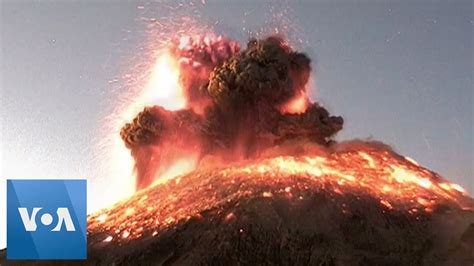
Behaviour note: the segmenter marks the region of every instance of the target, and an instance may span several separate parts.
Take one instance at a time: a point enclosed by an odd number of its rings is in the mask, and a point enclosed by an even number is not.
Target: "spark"
[[[123,230],[122,237],[123,238],[128,238],[130,235],[130,231],[126,230],[124,232]]]
[[[274,195],[270,192],[264,192],[262,193],[263,197],[264,197],[268,198],[273,196]]]
[[[107,218],[107,214],[103,213],[105,214],[101,214],[99,217],[98,216],[96,220],[101,223],[104,223],[105,222]]]

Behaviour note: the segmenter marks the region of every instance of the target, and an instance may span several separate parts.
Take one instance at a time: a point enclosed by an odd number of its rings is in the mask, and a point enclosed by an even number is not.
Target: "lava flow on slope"
[[[347,144],[342,150],[324,151],[317,147],[311,152],[305,151],[304,155],[285,155],[238,163],[220,168],[202,169],[153,186],[138,193],[129,200],[89,217],[89,234],[104,233],[103,238],[94,239],[99,242],[126,242],[132,239],[149,236],[155,236],[161,229],[181,221],[200,216],[202,212],[224,205],[231,200],[247,197],[259,197],[270,198],[275,196],[299,200],[304,198],[304,191],[319,191],[335,197],[347,194],[363,198],[369,197],[376,199],[382,211],[396,210],[413,217],[430,213],[438,208],[474,210],[474,202],[460,186],[449,182],[433,172],[416,164],[413,160],[404,158],[390,150],[381,148],[378,143],[362,142]],[[341,212],[350,212],[350,210],[341,205]]]
[[[190,173],[152,186],[138,192],[130,199],[90,216],[88,222],[88,240],[90,258],[107,263],[212,263],[249,264],[259,263],[319,264],[324,262],[344,265],[391,264],[404,264],[455,263],[460,266],[473,261],[474,242],[474,202],[460,187],[445,180],[436,174],[399,155],[377,143],[360,142],[340,143],[333,149],[326,149],[306,143],[292,143],[291,147],[300,146],[299,150],[291,155],[280,155],[278,150],[265,158],[240,162],[223,167],[201,168]]]

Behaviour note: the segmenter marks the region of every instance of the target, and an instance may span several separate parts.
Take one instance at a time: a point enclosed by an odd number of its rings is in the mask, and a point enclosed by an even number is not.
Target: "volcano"
[[[366,265],[471,265],[474,261],[474,201],[457,186],[446,181],[436,174],[393,152],[379,143],[359,141],[341,144],[330,150],[306,143],[291,143],[291,153],[285,146],[258,161],[243,162],[221,168],[201,169],[139,192],[129,200],[89,217],[89,262],[105,264],[214,265]]]
[[[287,41],[278,36],[250,41],[242,52],[237,42],[219,37],[183,37],[172,43],[157,60],[148,85],[142,96],[149,100],[172,95],[170,99],[146,107],[121,128],[120,136],[134,163],[136,192],[132,197],[88,217],[88,260],[78,262],[54,262],[58,264],[116,265],[474,265],[474,201],[461,186],[452,183],[409,158],[400,155],[383,143],[360,140],[337,142],[334,137],[343,127],[343,117],[330,115],[324,107],[309,99],[307,88],[312,70],[309,57],[295,50]],[[48,265],[53,262],[35,262]]]
[[[88,217],[88,260],[78,262],[54,262],[58,264],[114,265],[472,265],[474,261],[474,201],[458,186],[450,183],[438,175],[395,153],[379,143],[358,141],[338,144],[337,148],[329,149],[304,143],[292,143],[291,156],[286,147],[272,151],[268,156],[259,160],[246,161],[222,167],[203,168],[142,190],[129,199]],[[36,262],[49,265],[53,262]]]
[[[59,264],[114,265],[419,265],[472,265],[474,261],[474,201],[460,187],[445,180],[435,173],[397,154],[379,143],[358,141],[338,144],[337,148],[329,149],[306,143],[291,143],[291,152],[285,147],[275,149],[260,160],[245,161],[222,167],[202,167],[188,174],[155,184],[138,192],[130,199],[88,216],[88,260],[78,262],[53,262]],[[34,262],[39,265],[50,265],[52,262]]]

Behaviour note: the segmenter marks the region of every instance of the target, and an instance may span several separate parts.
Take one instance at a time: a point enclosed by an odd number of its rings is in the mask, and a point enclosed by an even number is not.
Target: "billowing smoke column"
[[[332,137],[343,127],[343,118],[335,116],[331,116],[325,108],[309,100],[306,93],[307,85],[311,71],[310,60],[305,54],[294,51],[282,38],[273,36],[262,40],[251,40],[242,52],[238,43],[220,38],[213,40],[206,38],[196,41],[189,38],[182,38],[174,43],[170,49],[174,57],[178,59],[180,71],[180,81],[186,101],[186,109],[171,111],[159,106],[146,107],[132,122],[126,124],[121,131],[121,136],[135,159],[138,189],[145,187],[158,178],[176,161],[193,154],[198,161],[207,156],[229,162],[256,157],[264,150],[288,140],[303,139],[322,145],[329,145],[333,142]]]

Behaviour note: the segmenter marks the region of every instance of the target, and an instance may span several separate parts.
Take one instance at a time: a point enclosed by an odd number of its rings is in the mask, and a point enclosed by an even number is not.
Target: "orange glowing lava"
[[[208,169],[199,169],[191,173],[148,188],[139,192],[127,201],[89,217],[89,230],[94,233],[103,232],[102,242],[120,241],[142,237],[153,237],[162,229],[181,221],[200,217],[205,210],[217,209],[234,200],[246,198],[261,198],[269,200],[280,198],[296,202],[303,200],[309,195],[320,194],[341,202],[341,212],[349,214],[350,210],[344,207],[350,201],[366,199],[379,204],[380,211],[389,211],[404,212],[416,218],[419,214],[428,215],[439,208],[474,209],[474,202],[460,186],[449,182],[432,172],[390,151],[367,146],[356,150],[312,153],[296,156],[279,156],[258,160],[243,162],[222,168]],[[235,219],[234,214],[223,212],[222,219]],[[133,205],[133,216],[128,215]]]

